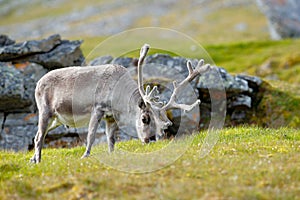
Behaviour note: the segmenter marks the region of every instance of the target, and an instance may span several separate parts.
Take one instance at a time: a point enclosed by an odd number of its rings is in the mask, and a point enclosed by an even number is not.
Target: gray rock
[[[24,63],[24,68],[20,70],[16,69],[14,65],[7,63],[0,63],[0,112],[31,112],[35,103],[34,96],[34,92],[36,83],[41,77],[43,75],[47,72],[43,67],[37,64],[33,63]]]
[[[262,83],[263,82],[261,78],[255,76],[251,76],[245,75],[239,74],[241,75],[237,75],[236,77],[243,80],[247,81],[249,88],[251,88],[252,91],[257,92]]]
[[[102,56],[97,58],[93,60],[89,63],[89,66],[94,66],[106,64],[112,63],[111,62],[113,59],[113,57],[109,55],[105,56]]]
[[[24,77],[22,73],[16,69],[11,65],[4,63],[0,63],[0,112],[9,112],[18,110],[23,109],[31,105],[31,101],[30,99],[26,99],[24,95]]]
[[[268,19],[271,37],[274,39],[291,38],[296,37],[300,37],[300,1],[296,0],[284,0],[280,1],[268,0],[257,0],[257,4],[262,11],[264,12]]]
[[[170,68],[175,70],[183,76],[187,76],[188,72],[186,65],[188,58],[177,57],[173,57],[167,54],[154,54],[149,56],[145,59],[145,63],[148,63],[155,64],[163,66],[167,66],[170,71]],[[193,66],[196,66],[198,62],[196,59],[188,59],[192,61]],[[173,71],[172,72],[173,74]]]
[[[12,45],[0,47],[0,61],[21,62],[28,62],[26,61],[37,63],[43,65],[45,68],[52,69],[71,66],[78,66],[83,65],[85,60],[80,48],[82,41],[75,41],[61,40],[60,36],[56,34],[51,36],[47,39],[26,41],[22,43],[17,43]]]
[[[27,150],[30,145],[33,145],[33,139],[37,131],[37,115],[32,113],[22,113],[20,114],[8,114],[6,117],[5,124],[2,124],[1,139],[0,146],[1,149],[11,150],[18,151],[22,150],[23,151]],[[0,118],[1,122],[2,123],[3,119]]]
[[[229,103],[228,108],[237,107],[238,107],[244,106],[249,108],[253,107],[251,105],[252,102],[251,97],[244,95],[240,94],[240,95],[235,96],[232,98],[231,98]]]
[[[48,72],[48,70],[44,68],[40,65],[35,63],[28,63],[28,64],[22,71],[22,73],[24,77],[24,97],[27,99],[31,99],[32,103],[32,107],[30,108],[30,112],[31,111],[35,110],[35,104],[34,93],[36,85],[36,84],[40,78]]]
[[[49,37],[49,38],[41,40],[36,40],[26,41],[22,43],[17,43],[12,45],[6,46],[0,48],[0,61],[11,61],[18,58],[37,53],[44,53],[48,52],[61,43],[61,39],[59,35],[53,35]]]
[[[225,90],[228,97],[234,96],[236,94],[240,93],[249,92],[249,88],[248,83],[246,80],[241,78],[237,76],[236,77],[229,74],[225,69],[221,68],[216,68],[213,70],[211,70],[201,75],[196,86],[200,92],[201,93],[208,93],[209,90],[220,91]],[[203,95],[207,97],[208,98],[202,99],[206,102],[210,102],[209,95]]]
[[[64,67],[73,66],[80,66],[85,64],[85,59],[80,48],[82,41],[71,41],[63,40],[61,43],[49,52],[39,54],[35,54],[19,60],[24,60],[37,63],[50,70]]]
[[[0,48],[4,46],[12,45],[15,44],[15,41],[10,39],[7,35],[0,35]]]
[[[134,67],[134,69],[137,65],[137,60],[132,58],[126,57],[120,57],[118,58],[114,58],[111,63],[114,64],[116,64],[124,66],[125,68]]]

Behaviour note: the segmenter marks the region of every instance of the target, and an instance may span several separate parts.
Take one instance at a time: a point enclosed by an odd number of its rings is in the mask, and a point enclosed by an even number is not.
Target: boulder
[[[26,98],[25,96],[24,77],[22,73],[16,69],[11,65],[3,63],[0,63],[0,111],[3,112],[10,112],[23,110],[30,106],[32,102],[31,103],[31,99]]]
[[[272,38],[274,39],[291,38],[296,37],[300,37],[300,1],[298,0],[257,0],[257,4],[262,11],[266,16],[268,20],[269,24],[270,32]]]
[[[126,57],[120,57],[118,58],[114,58],[111,62],[111,64],[115,64],[124,66],[126,68],[135,68],[137,65],[137,59]]]
[[[81,46],[82,41],[74,41],[62,40],[60,44],[50,51],[45,53],[37,54],[32,55],[25,58],[19,59],[20,61],[24,61],[24,60],[37,63],[40,64],[46,68],[51,70],[59,68],[67,67],[72,66],[79,66],[84,65],[85,59],[80,49],[80,44]]]
[[[74,66],[79,66],[83,64],[85,59],[80,49],[81,41],[75,41],[61,40],[60,35],[52,35],[46,39],[26,41],[21,43],[16,43],[0,47],[0,61],[5,62],[17,62],[15,63],[24,62],[30,62],[37,63],[48,69],[54,69],[63,67]]]
[[[0,47],[11,45],[15,44],[15,41],[11,39],[6,35],[0,35]]]
[[[211,72],[202,74],[199,79],[196,88],[201,91],[200,92],[204,93],[208,91],[208,89],[213,90],[220,90],[225,89],[227,96],[233,96],[238,93],[242,93],[250,91],[249,90],[248,82],[245,80],[237,76],[233,76],[228,73],[225,69],[218,67],[217,66],[216,70],[212,71]],[[204,99],[204,101],[211,101],[208,99]],[[222,80],[218,82],[217,80]]]
[[[90,66],[94,66],[107,64],[111,63],[111,62],[113,59],[113,57],[109,55],[105,55],[107,56],[102,56],[95,59],[91,61],[88,65]]]
[[[0,48],[0,60],[3,61],[11,61],[19,58],[22,57],[30,56],[31,54],[40,53],[44,53],[48,52],[61,43],[61,39],[59,35],[53,35],[46,39],[41,40],[37,41],[36,40],[21,42],[23,43],[17,43]]]
[[[34,63],[25,63],[19,64],[15,66],[15,65],[8,63],[4,63],[0,62],[0,112],[12,113],[19,112],[29,112],[34,110],[35,101],[34,98],[34,93],[36,82],[48,71],[39,65]],[[22,69],[17,69],[16,66],[22,66]]]
[[[0,149],[20,151],[27,151],[29,147],[33,145],[33,139],[37,131],[37,114],[23,113],[19,113],[11,114],[13,113],[4,115],[4,114],[0,115],[0,120],[5,123],[3,125],[2,123],[1,136],[0,145]]]
[[[167,54],[154,54],[147,57],[146,56],[145,63],[150,63],[160,69],[159,70],[158,75],[159,73],[163,76],[175,78],[178,82],[184,79],[188,74],[188,70],[186,65],[188,58],[178,57],[173,57]],[[195,66],[199,63],[197,59],[189,59],[192,63],[193,66]],[[194,85],[198,80],[196,77],[192,84]]]

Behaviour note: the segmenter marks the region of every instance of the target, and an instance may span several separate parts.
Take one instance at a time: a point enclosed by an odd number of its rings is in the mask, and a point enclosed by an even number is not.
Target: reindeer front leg
[[[94,144],[95,138],[95,134],[99,124],[99,122],[103,116],[105,112],[94,109],[94,111],[92,112],[90,120],[88,129],[87,142],[86,150],[85,152],[81,158],[89,157],[91,149],[93,142]]]

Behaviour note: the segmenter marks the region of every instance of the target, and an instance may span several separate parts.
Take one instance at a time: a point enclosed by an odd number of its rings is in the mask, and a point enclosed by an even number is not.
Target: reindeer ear
[[[138,104],[139,108],[144,109],[146,108],[146,106],[145,102],[141,99]]]

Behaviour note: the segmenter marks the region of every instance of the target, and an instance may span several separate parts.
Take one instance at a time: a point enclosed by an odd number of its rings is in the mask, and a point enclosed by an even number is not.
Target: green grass
[[[254,127],[238,127],[220,131],[219,141],[208,156],[200,158],[200,151],[206,132],[201,132],[195,136],[193,141],[184,155],[170,165],[152,173],[136,174],[121,172],[110,167],[105,166],[95,159],[95,154],[107,148],[104,144],[93,149],[92,153],[93,157],[85,159],[79,159],[84,150],[83,146],[71,149],[43,149],[43,162],[37,165],[30,164],[28,161],[33,152],[26,153],[0,152],[1,163],[0,168],[0,193],[1,199],[135,199],[261,199],[300,199],[300,131],[292,128],[266,129]],[[144,146],[138,141],[119,142],[116,148],[136,152],[143,152],[154,151],[168,144],[170,140],[166,140]]]
[[[208,156],[201,158],[201,148],[207,132],[201,132],[196,135],[186,152],[179,159],[160,170],[149,173],[125,173],[100,163],[96,158],[98,154],[105,155],[106,145],[100,145],[92,149],[92,158],[80,159],[85,147],[78,147],[70,149],[43,149],[43,162],[35,166],[28,162],[34,152],[12,152],[0,151],[0,199],[202,199],[300,199],[300,193],[300,92],[300,39],[290,40],[270,41],[266,27],[266,20],[254,5],[247,7],[235,7],[222,9],[205,16],[203,21],[191,21],[188,25],[182,24],[176,11],[168,13],[160,18],[160,27],[180,27],[181,31],[193,36],[206,50],[217,66],[223,67],[231,73],[245,73],[265,78],[270,85],[265,85],[267,90],[252,119],[253,124],[272,127],[277,129],[250,127],[227,128],[220,131],[219,141]],[[28,4],[9,13],[0,20],[0,25],[6,25],[27,22],[31,20],[51,16],[58,16],[84,8],[86,1],[81,0],[56,7],[50,7],[44,4]],[[192,51],[190,44],[184,37],[179,37],[185,41],[179,41],[169,37],[162,41],[156,41],[157,37],[153,37],[152,32],[142,38],[125,39],[122,45],[121,53],[117,55],[138,57],[139,44],[136,50],[131,48],[139,41],[155,46],[157,42],[173,55],[179,55],[191,58],[202,58],[198,51]],[[116,145],[116,149],[137,153],[156,152],[170,144],[169,139],[148,145],[143,145],[138,141],[132,140],[125,142],[121,142]],[[67,39],[83,39],[82,50],[86,57],[99,43],[110,37],[75,36]],[[135,21],[134,27],[152,26],[152,18],[146,16]],[[234,26],[241,23],[248,27],[245,31],[236,31]],[[90,23],[110,13],[100,14],[87,19]],[[88,57],[87,61],[104,54],[95,52]],[[104,1],[93,0],[90,4],[94,6],[100,6]],[[105,49],[104,53],[114,55],[114,47]],[[264,63],[269,63],[268,69],[262,72],[261,67]],[[164,50],[151,48],[150,53],[164,52]],[[174,153],[186,150],[180,147],[174,149]],[[271,76],[278,77],[277,81],[267,80]],[[179,14],[183,20],[188,13],[183,12]],[[114,11],[122,13],[122,8]],[[147,41],[152,37],[155,41]],[[182,3],[183,8],[187,3]]]
[[[231,72],[238,73],[245,72],[254,75],[258,75],[264,77],[271,74],[277,74],[279,79],[285,81],[292,83],[300,83],[300,77],[298,72],[300,68],[300,51],[298,47],[300,44],[300,40],[298,39],[296,40],[266,41],[244,42],[239,42],[228,44],[224,44],[208,46],[207,45],[206,49],[213,59],[218,66],[222,66]],[[271,62],[271,68],[269,73],[264,74],[259,72],[260,66],[267,62],[267,61]],[[293,74],[293,77],[290,75]]]

